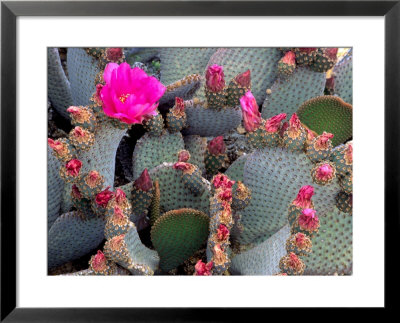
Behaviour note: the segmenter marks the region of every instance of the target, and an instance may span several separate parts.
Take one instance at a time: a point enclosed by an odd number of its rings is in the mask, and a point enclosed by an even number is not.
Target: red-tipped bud
[[[74,159],[65,164],[66,170],[68,175],[74,177],[78,176],[79,173],[82,166],[82,162],[81,161],[77,159]]]
[[[102,251],[98,250],[97,254],[92,258],[91,267],[92,265],[93,270],[99,272],[104,271],[107,267],[107,260],[105,256]]]
[[[117,205],[115,205],[114,208],[114,218],[117,220],[123,220],[125,216],[123,213],[122,209]]]
[[[227,227],[223,224],[220,224],[217,230],[217,237],[219,241],[226,241],[229,237],[229,231]]]
[[[71,194],[73,198],[77,199],[81,199],[82,197],[82,195],[78,188],[74,183],[72,186]]]
[[[266,131],[272,133],[276,132],[278,131],[281,124],[281,121],[285,119],[286,117],[286,113],[282,113],[266,120],[265,127]]]
[[[288,266],[295,271],[300,271],[303,264],[302,263],[302,262],[295,253],[291,252],[289,255],[289,257],[287,263]]]
[[[213,264],[211,261],[206,264],[201,261],[203,260],[200,260],[196,263],[195,268],[195,275],[198,276],[209,276],[211,275],[211,271]]]
[[[282,59],[282,62],[289,65],[295,65],[295,53],[291,51],[290,51],[286,52],[286,53]]]
[[[332,75],[331,77],[326,79],[326,88],[330,90],[333,90],[335,85],[335,79]]]
[[[333,134],[325,132],[323,132],[323,134],[317,137],[315,145],[320,149],[326,149],[329,147],[330,139],[331,139],[335,136]]]
[[[301,187],[298,194],[296,198],[293,202],[293,204],[299,207],[304,208],[309,208],[311,205],[311,199],[314,194],[314,189],[312,186],[308,185]]]
[[[116,62],[118,62],[123,56],[123,49],[121,48],[107,48],[105,52],[106,59],[109,61]]]
[[[223,139],[223,136],[218,136],[220,137],[216,137],[209,142],[208,145],[208,151],[213,155],[217,155],[224,154],[226,151],[226,146]]]
[[[218,198],[225,201],[231,201],[232,199],[232,190],[229,188],[227,188],[225,189],[218,194]]]
[[[223,67],[215,64],[211,66],[210,65],[207,69],[206,76],[206,85],[208,89],[209,90],[213,92],[220,92],[225,86]]]
[[[147,168],[146,167],[140,176],[140,177],[135,180],[134,185],[137,188],[143,191],[147,191],[146,192],[152,189],[153,185],[152,181],[148,172]]]
[[[175,104],[174,109],[179,113],[183,113],[185,109],[184,100],[182,98],[178,97],[176,97],[175,100]]]
[[[48,143],[49,145],[56,153],[61,154],[64,150],[65,148],[63,143],[59,141],[54,141],[53,139],[49,138],[48,139]]]
[[[302,248],[306,246],[306,238],[305,234],[304,234],[300,232],[295,235],[295,243],[298,248]]]
[[[320,181],[329,181],[334,175],[334,171],[333,167],[329,164],[323,164],[317,168],[316,173],[316,178]]]
[[[83,137],[85,137],[87,134],[85,130],[78,126],[76,127],[75,127],[73,131],[73,135],[78,138]]]
[[[173,165],[174,170],[175,169],[182,170],[182,171],[189,170],[191,168],[191,164],[183,162],[178,162]]]
[[[100,174],[96,171],[93,170],[92,172],[91,170],[86,178],[86,182],[90,187],[94,187],[98,185],[101,179],[101,178]]]
[[[220,263],[224,263],[226,259],[225,252],[224,254],[224,249],[222,248],[220,244],[216,244],[212,249],[215,261],[215,262]]]
[[[290,119],[289,122],[289,127],[292,131],[296,131],[300,129],[301,128],[301,124],[300,120],[295,112]]]
[[[289,125],[289,123],[288,122],[284,122],[282,125],[282,127],[280,129],[279,133],[282,138],[284,136],[284,132],[288,129]]]
[[[337,58],[337,56],[338,48],[327,48],[326,50],[325,48],[325,53],[328,58],[332,60],[336,60]]]
[[[255,98],[251,92],[252,91],[248,91],[245,95],[240,98],[240,103],[241,105],[243,118],[244,126],[247,132],[251,132],[253,131],[260,126],[261,122],[261,115]]]
[[[353,147],[352,143],[349,143],[346,148],[345,152],[345,156],[344,157],[346,161],[348,164],[352,164],[353,162]]]
[[[251,74],[250,70],[248,70],[240,74],[238,74],[235,78],[236,82],[241,86],[247,88],[249,88],[251,83]]]
[[[75,116],[79,115],[81,112],[81,108],[76,106],[70,106],[67,110],[67,112]]]
[[[121,204],[126,201],[126,196],[125,192],[121,189],[117,188],[115,194],[115,199],[117,203],[117,204]]]
[[[186,150],[181,150],[178,154],[178,162],[181,162],[186,163],[190,158],[190,153]]]
[[[316,137],[315,133],[306,127],[305,129],[306,131],[307,136],[307,140],[310,142]]]
[[[109,185],[106,189],[97,194],[95,200],[96,204],[104,208],[106,208],[108,204],[109,200],[110,201],[114,194],[113,192],[109,190],[110,186]]]
[[[300,228],[311,232],[317,230],[319,227],[319,219],[317,215],[315,210],[307,208],[305,209],[304,209],[299,217],[298,221]]]

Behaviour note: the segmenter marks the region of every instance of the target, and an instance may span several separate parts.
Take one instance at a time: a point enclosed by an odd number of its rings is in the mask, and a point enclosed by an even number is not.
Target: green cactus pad
[[[143,125],[146,131],[152,136],[157,137],[161,136],[164,130],[164,120],[161,114],[159,112],[157,115],[152,117],[152,118],[145,122],[143,122]]]
[[[208,214],[209,210],[209,205],[210,189],[206,189],[201,195],[195,196],[190,190],[186,188],[182,180],[181,171],[174,169],[172,163],[165,163],[153,169],[149,172],[151,177],[154,181],[158,179],[159,181],[161,195],[160,202],[160,207],[164,212],[176,209],[185,208],[194,208]],[[209,184],[204,178],[205,185],[209,186]]]
[[[342,191],[340,192],[339,192],[336,198],[336,205],[340,212],[342,212],[350,214],[352,213],[352,194],[349,194],[343,191]]]
[[[336,273],[340,275],[352,275],[352,216],[341,212],[336,208],[330,212],[326,213],[324,216],[320,216],[320,226],[319,233],[312,238],[312,253],[303,259],[306,265],[304,275],[332,275]]]
[[[162,215],[155,223],[151,231],[151,239],[155,248],[160,256],[160,268],[164,271],[168,271],[175,268],[182,263],[196,252],[206,240],[209,233],[208,224],[209,226],[209,218],[205,213],[192,209],[181,209],[170,211]]]
[[[334,136],[331,141],[334,147],[348,140],[352,137],[352,107],[350,104],[346,103],[340,98],[333,96],[321,96],[309,100],[303,103],[299,108],[297,112],[299,118],[303,124],[320,135],[325,131],[334,134]]]
[[[198,74],[192,74],[186,76],[179,80],[171,84],[168,84],[166,91],[163,96],[160,100],[160,104],[174,105],[173,104],[177,96],[185,100],[191,99],[196,92],[201,86],[201,76]]]
[[[181,131],[186,135],[199,135],[205,137],[215,137],[223,135],[231,130],[235,129],[241,124],[242,116],[241,108],[239,107],[217,109],[205,108],[204,104],[200,102],[186,101],[185,104],[185,109],[187,117],[187,125],[189,126]]]
[[[48,79],[48,96],[52,105],[56,110],[59,114],[68,119],[70,118],[69,114],[66,110],[68,107],[73,105],[70,83],[66,76],[62,67],[61,62],[59,55],[58,48],[47,47]]]
[[[352,51],[349,51],[343,58],[343,59],[336,64],[333,70],[335,83],[334,87],[334,91],[335,95],[339,96],[346,102],[352,104],[353,98],[353,85],[352,68],[353,64],[352,55]]]
[[[297,67],[291,76],[285,79],[279,78],[275,81],[271,88],[271,94],[267,95],[263,104],[262,111],[262,116],[265,120],[281,113],[285,113],[290,117],[299,107],[303,102],[314,97],[324,95],[325,81],[326,83],[325,74],[312,71],[309,67]]]
[[[56,220],[50,229],[48,235],[48,267],[51,268],[61,265],[65,263],[79,258],[97,248],[104,238],[104,230],[105,220],[97,217],[92,217],[88,219],[84,219],[76,212],[71,212],[62,215]]]
[[[314,164],[308,159],[304,153],[294,153],[281,148],[264,148],[266,149],[254,151],[247,159],[244,170],[244,178],[243,183],[251,190],[252,194],[251,200],[249,204],[241,213],[241,223],[243,226],[243,231],[239,238],[240,243],[247,244],[255,242],[259,243],[267,239],[285,225],[287,221],[287,211],[289,205],[297,194],[300,187],[307,185],[312,185],[316,191],[313,200],[318,215],[321,216],[333,209],[335,202],[335,197],[340,190],[336,178],[331,184],[324,186],[313,184],[312,179],[310,174]]]
[[[95,82],[95,77],[100,71],[96,59],[86,53],[86,51],[82,48],[68,48],[67,55],[67,62],[68,74],[71,87],[71,93],[74,105],[80,105],[85,106],[91,104],[90,99],[96,91]]]
[[[194,73],[198,74],[202,74],[211,56],[216,50],[216,48],[183,48],[169,47],[169,48],[160,48],[161,70],[161,81],[164,85],[168,85],[180,80],[186,76]]]
[[[146,133],[137,142],[133,154],[133,178],[138,178],[145,168],[151,169],[159,165],[164,162],[177,162],[177,155],[179,151],[184,149],[184,144],[182,136],[179,132],[171,134],[167,131],[160,137],[154,137]]]
[[[285,245],[287,240],[290,235],[290,229],[289,225],[285,225],[277,232],[265,241],[250,249],[232,257],[231,264],[229,270],[232,274],[247,275],[273,275],[279,273],[279,261],[286,253]]]
[[[154,191],[152,199],[150,205],[150,223],[153,225],[155,222],[160,216],[160,198],[161,194],[160,191],[159,182],[160,181],[156,180],[153,185],[153,191]]]
[[[226,154],[213,155],[211,154],[207,151],[205,158],[205,163],[207,171],[207,173],[213,175],[217,173],[219,169],[223,166],[224,162],[228,159]]]
[[[244,182],[243,181],[244,168],[248,157],[251,156],[248,154],[244,154],[234,161],[229,167],[225,173],[231,180],[240,181]]]
[[[261,105],[265,98],[266,94],[265,90],[271,86],[277,75],[277,64],[281,57],[281,52],[276,48],[219,48],[213,55],[208,63],[208,67],[214,64],[222,65],[224,69],[225,79],[227,83],[239,74],[244,72],[249,69],[251,72],[251,90],[259,105]]]
[[[60,164],[59,160],[52,154],[52,149],[48,146],[47,153],[47,207],[48,229],[49,229],[59,215],[60,213],[61,202],[64,188],[64,181],[61,179],[59,174]]]
[[[205,167],[204,158],[206,153],[207,147],[207,139],[204,137],[202,137],[195,135],[192,136],[190,135],[184,137],[185,149],[189,151],[190,155],[190,158],[188,162],[197,166],[201,170],[204,175],[205,173]]]

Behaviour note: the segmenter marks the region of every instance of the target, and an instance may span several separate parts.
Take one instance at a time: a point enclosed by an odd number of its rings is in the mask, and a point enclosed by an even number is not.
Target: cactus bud
[[[203,260],[200,260],[196,263],[195,268],[195,274],[193,275],[200,276],[208,276],[212,275],[211,272],[211,270],[213,266],[213,262],[211,261],[206,264],[201,261]]]
[[[140,176],[140,177],[135,180],[134,185],[136,188],[146,192],[152,189],[153,185],[152,181],[148,172],[147,168],[146,167]]]
[[[244,126],[247,132],[251,132],[253,131],[260,126],[262,120],[261,119],[261,115],[256,100],[251,92],[252,91],[248,91],[240,100],[242,111]]]
[[[122,48],[107,48],[105,51],[105,57],[108,61],[116,63],[122,61],[124,55],[123,50]]]
[[[175,104],[173,108],[175,112],[175,115],[182,115],[185,111],[185,107],[183,98],[177,97],[175,99]]]
[[[81,199],[82,197],[82,195],[79,190],[77,186],[74,184],[73,186],[72,184],[71,194],[74,199]]]
[[[81,161],[77,159],[73,159],[66,164],[66,171],[69,176],[74,177],[78,176],[81,168],[82,167],[82,163]]]
[[[106,270],[107,268],[107,260],[105,256],[102,251],[98,250],[97,254],[93,257],[91,258],[90,263],[91,268],[96,272],[102,272]]]
[[[206,86],[209,91],[214,92],[219,92],[223,90],[225,86],[225,81],[224,76],[223,67],[215,64],[213,65],[208,67],[206,73]]]
[[[96,195],[95,201],[97,205],[102,207],[105,208],[107,207],[109,201],[110,201],[114,194],[113,192],[109,190],[110,186],[108,186],[108,187]]]
[[[281,121],[285,119],[286,117],[286,113],[282,113],[266,120],[265,124],[265,128],[267,132],[271,133],[276,132],[278,131],[281,124]]]
[[[334,136],[333,134],[325,132],[323,132],[323,134],[317,137],[315,143],[315,148],[320,150],[324,149],[328,149],[330,144],[330,138],[331,140]]]
[[[217,236],[218,240],[222,242],[226,241],[229,237],[229,231],[227,227],[223,224],[220,224],[217,230]]]
[[[335,177],[336,173],[336,171],[333,165],[333,164],[329,163],[322,163],[318,164],[312,169],[311,174],[312,177],[314,182],[318,184],[323,185],[330,183]]]
[[[250,70],[248,70],[244,72],[240,74],[239,74],[235,77],[235,81],[241,86],[247,88],[249,88],[251,83],[251,74]]]
[[[182,150],[178,152],[178,162],[182,162],[185,163],[190,159],[190,153],[186,150]]]
[[[294,52],[290,51],[288,51],[284,56],[278,63],[278,72],[280,76],[285,77],[286,77],[292,74],[296,67],[295,56]]]
[[[290,275],[302,275],[304,271],[305,266],[303,262],[295,253],[291,252],[289,254],[283,257],[280,261],[279,266],[282,272],[287,274]]]
[[[191,164],[183,162],[178,162],[173,165],[174,170],[175,169],[181,170],[183,171],[190,170],[191,168]]]
[[[311,233],[317,231],[319,227],[319,219],[317,215],[316,216],[316,211],[312,209],[307,208],[305,209],[304,209],[299,217],[298,222],[300,229]]]
[[[229,190],[234,185],[235,181],[230,180],[226,175],[222,174],[218,174],[214,176],[212,180],[212,183],[215,189],[223,188],[224,189],[228,188]]]
[[[301,187],[298,194],[296,198],[292,203],[292,204],[301,208],[309,208],[312,204],[311,199],[314,194],[314,189],[313,187],[309,185],[304,185],[306,186]]]
[[[223,136],[218,136],[211,140],[208,144],[208,151],[213,155],[217,155],[224,154],[226,151],[226,146],[223,139]]]

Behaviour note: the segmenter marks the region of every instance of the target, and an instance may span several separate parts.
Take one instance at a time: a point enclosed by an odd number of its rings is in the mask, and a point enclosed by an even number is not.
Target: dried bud
[[[213,177],[212,182],[215,188],[216,189],[221,188],[225,189],[227,188],[231,189],[235,182],[235,181],[230,180],[226,175],[222,174],[218,174]]]
[[[115,199],[117,203],[117,204],[121,204],[125,202],[126,200],[126,196],[125,192],[121,189],[117,188],[115,194]]]
[[[186,163],[190,158],[190,153],[186,150],[181,150],[180,152],[179,150],[178,157],[178,162],[181,162]]]
[[[353,162],[353,147],[352,143],[348,143],[350,144],[347,144],[347,146],[345,150],[344,158],[345,158],[347,164],[352,164]]]
[[[152,181],[148,172],[147,168],[146,167],[140,176],[140,177],[135,180],[134,185],[136,188],[146,192],[152,189],[153,185]]]
[[[218,136],[220,137],[216,137],[209,142],[208,145],[208,149],[209,153],[213,155],[217,155],[224,154],[226,151],[226,146],[223,139],[223,136]]]
[[[284,120],[286,117],[286,113],[282,113],[266,120],[265,127],[266,131],[272,133],[276,132],[278,131],[282,120]]]
[[[291,131],[297,131],[301,128],[301,124],[300,120],[295,112],[290,119],[289,122],[289,127]]]
[[[71,194],[73,198],[77,199],[81,199],[82,197],[82,195],[78,188],[74,183],[72,186]]]
[[[330,141],[334,136],[333,134],[325,132],[323,132],[323,134],[317,137],[315,144],[315,147],[319,149],[319,150],[324,149],[328,149],[329,147]]]
[[[227,188],[225,189],[218,194],[218,198],[225,201],[231,201],[232,199],[232,190],[229,188]]]
[[[334,170],[332,166],[329,164],[323,164],[317,168],[316,174],[316,178],[320,181],[328,181],[332,178],[334,174]]]
[[[77,138],[84,137],[86,136],[86,132],[80,127],[78,126],[76,127],[75,127],[73,131],[73,135]]]
[[[77,159],[73,159],[67,163],[65,167],[68,175],[74,177],[78,176],[79,173],[82,166],[82,162],[81,161]]]
[[[227,227],[223,224],[220,224],[217,230],[217,237],[219,241],[226,241],[229,237],[229,231]]]
[[[102,251],[98,250],[97,254],[91,259],[91,267],[92,267],[94,271],[99,272],[106,270],[107,266],[107,260],[105,256]]]
[[[178,169],[183,171],[188,170],[191,168],[191,164],[183,162],[178,162],[173,165],[174,170],[175,169]]]
[[[175,100],[175,106],[173,108],[176,112],[180,114],[184,113],[185,106],[184,104],[184,100],[182,98],[176,97]]]
[[[295,271],[300,271],[302,266],[303,266],[302,262],[295,253],[291,252],[289,255],[289,258],[287,263],[289,267]]]
[[[109,190],[110,186],[109,185],[106,189],[97,194],[95,200],[96,204],[104,208],[106,208],[109,201],[110,201],[114,194],[113,192]]]
[[[282,62],[289,65],[295,65],[295,53],[291,51],[290,51],[286,52],[286,53],[282,59]]]
[[[81,112],[81,108],[76,106],[70,106],[67,110],[67,112],[75,116],[79,115]]]
[[[215,64],[211,66],[210,65],[207,69],[206,76],[206,85],[208,89],[209,90],[213,92],[219,92],[224,89],[225,85],[223,67]]]
[[[249,88],[251,84],[251,75],[250,70],[248,70],[240,74],[238,74],[235,78],[236,82],[242,87],[247,88]]]
[[[51,148],[58,154],[60,155],[65,151],[65,147],[63,143],[59,141],[55,141],[52,139],[48,138],[48,143]]]
[[[125,216],[121,208],[117,205],[115,205],[114,208],[114,213],[113,215],[115,219],[119,221],[123,220]]]
[[[107,48],[105,52],[106,59],[109,61],[113,62],[117,62],[121,60],[123,56],[123,49],[121,48]]]
[[[248,91],[245,95],[240,98],[240,103],[241,105],[243,118],[244,126],[247,132],[251,132],[253,131],[260,126],[261,122],[261,114],[260,114],[258,105],[251,91]]]

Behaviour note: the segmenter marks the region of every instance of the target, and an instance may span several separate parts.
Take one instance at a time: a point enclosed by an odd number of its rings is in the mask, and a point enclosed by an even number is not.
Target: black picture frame
[[[33,1],[5,1],[1,3],[1,322],[85,322],[89,321],[106,322],[151,321],[155,322],[174,321],[234,321],[243,315],[263,316],[265,309],[192,309],[180,308],[160,309],[74,308],[50,309],[16,308],[16,276],[16,152],[16,53],[16,19],[20,16],[384,16],[385,22],[385,214],[385,308],[388,309],[395,305],[390,296],[390,290],[398,286],[398,275],[394,262],[398,259],[395,240],[399,235],[399,189],[400,173],[399,168],[400,156],[399,134],[400,86],[400,0],[394,1],[137,1],[67,2],[49,1],[43,2]]]

